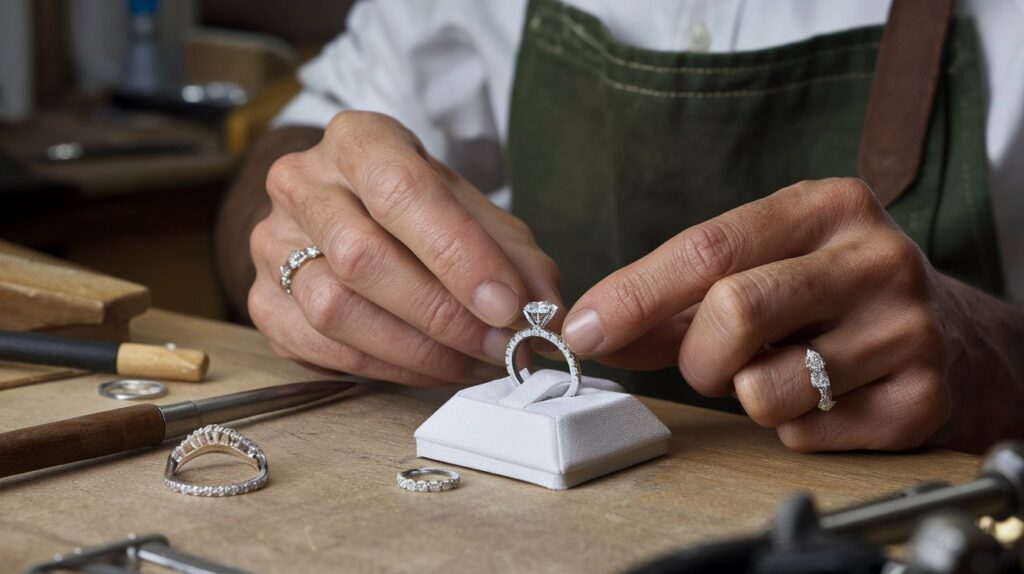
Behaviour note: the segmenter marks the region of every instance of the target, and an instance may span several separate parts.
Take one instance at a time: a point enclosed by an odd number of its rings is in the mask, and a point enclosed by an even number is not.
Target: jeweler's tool
[[[274,386],[203,399],[161,405],[145,404],[112,410],[16,430],[0,434],[0,477],[12,475],[160,444],[166,440],[182,436],[206,424],[226,422],[311,403],[333,396],[365,380],[357,377],[346,376],[335,380],[311,381]]]
[[[929,513],[948,508],[960,510],[975,518],[987,516],[1000,520],[1013,516],[1024,517],[1024,442],[1010,441],[997,444],[985,454],[977,479],[963,484],[928,483],[901,491],[889,497],[840,510],[821,516],[820,521],[822,529],[833,533],[858,537],[880,545],[904,541],[918,521]]]
[[[208,368],[209,359],[203,351],[142,344],[108,342],[56,336],[30,332],[0,330],[0,360],[78,368],[93,371],[115,373],[128,377],[153,378],[192,382],[202,381]]]
[[[100,572],[114,574],[129,574],[141,572],[144,565],[153,564],[170,570],[192,574],[246,574],[242,570],[216,563],[210,560],[173,549],[165,536],[158,534],[151,534],[142,536],[131,535],[125,540],[84,548],[78,548],[63,554],[56,554],[51,561],[34,566],[25,571],[25,574],[41,574],[51,572],[81,571],[86,572]]]

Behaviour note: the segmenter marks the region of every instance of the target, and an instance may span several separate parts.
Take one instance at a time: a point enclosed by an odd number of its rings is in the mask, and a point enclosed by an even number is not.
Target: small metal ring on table
[[[99,395],[119,400],[155,399],[166,395],[168,391],[165,385],[157,381],[142,379],[120,379],[106,382],[99,385],[98,390]]]
[[[416,468],[397,473],[397,483],[400,488],[416,492],[438,492],[452,490],[460,486],[461,480],[459,473],[450,470],[435,468]],[[438,475],[446,478],[439,480],[423,480],[419,478],[427,475]]]

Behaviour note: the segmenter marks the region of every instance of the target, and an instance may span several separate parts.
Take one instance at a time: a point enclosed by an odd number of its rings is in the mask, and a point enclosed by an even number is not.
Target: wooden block
[[[149,307],[150,298],[148,289],[144,286],[103,275],[4,241],[0,241],[0,328],[15,330],[55,330],[88,336],[90,326],[107,333],[121,332],[129,320],[145,311]]]
[[[0,361],[0,390],[32,384],[64,379],[84,374],[84,371],[69,368]]]
[[[0,329],[40,331],[59,335],[124,342],[129,339],[129,321],[146,310],[151,300],[147,287],[97,273],[65,261],[39,253],[0,239]],[[77,376],[84,371],[65,368],[7,362],[0,362],[0,389],[8,388]]]

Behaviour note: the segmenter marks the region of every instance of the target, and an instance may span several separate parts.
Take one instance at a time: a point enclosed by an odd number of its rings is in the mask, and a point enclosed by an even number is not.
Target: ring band
[[[570,385],[563,397],[574,397],[581,383],[581,369],[578,359],[560,336],[544,328],[549,321],[553,318],[558,310],[558,306],[553,303],[544,301],[535,301],[527,304],[522,311],[531,327],[518,331],[510,340],[506,349],[505,359],[507,371],[512,379],[521,384],[525,382],[515,367],[514,360],[516,351],[519,345],[528,338],[542,338],[553,344],[564,355],[569,367]]]
[[[323,254],[318,247],[312,245],[300,250],[295,250],[290,253],[284,265],[280,266],[280,286],[287,294],[291,295],[292,276],[296,270],[307,261],[319,257]]]
[[[433,468],[416,468],[397,473],[397,486],[406,490],[418,492],[438,492],[452,490],[460,486],[461,480],[459,473],[449,470]],[[428,475],[443,476],[441,480],[424,480],[420,478]]]
[[[157,381],[142,379],[119,379],[106,382],[99,385],[98,390],[99,395],[119,400],[130,400],[153,399],[165,396],[168,391],[165,385]]]
[[[214,424],[199,428],[186,437],[171,453],[168,458],[164,476],[165,485],[172,491],[195,496],[223,497],[247,493],[263,487],[268,480],[269,472],[268,464],[264,453],[256,444],[233,429]],[[188,462],[203,455],[216,452],[230,454],[247,462],[257,470],[257,475],[244,481],[222,485],[198,485],[186,483],[177,478],[177,472]]]
[[[817,408],[825,413],[830,410],[837,404],[832,398],[832,392],[830,379],[826,369],[826,365],[822,356],[808,345],[806,347],[805,364],[809,372],[812,387],[818,390],[820,396]]]

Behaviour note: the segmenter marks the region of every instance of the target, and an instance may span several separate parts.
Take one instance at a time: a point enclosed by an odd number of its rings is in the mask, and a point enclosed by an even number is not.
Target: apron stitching
[[[803,56],[759,65],[747,66],[736,66],[722,69],[716,68],[682,66],[678,67],[653,65],[630,61],[616,56],[610,53],[599,40],[588,33],[582,24],[566,14],[554,13],[566,26],[572,32],[605,59],[617,65],[628,68],[661,73],[690,73],[707,75],[737,73],[766,70],[787,65],[808,61],[823,54],[830,55],[860,50],[874,49],[880,47],[880,42],[869,42],[821,50],[813,56]]]
[[[738,90],[714,92],[676,91],[663,91],[640,87],[613,80],[602,74],[601,78],[603,82],[614,88],[642,95],[672,99],[706,99],[729,98],[762,96],[811,85],[849,80],[868,79],[873,78],[873,72],[852,72],[845,74],[822,76],[762,90]]]
[[[576,60],[566,59],[570,64],[574,64],[583,69],[598,75],[603,83],[615,89],[652,97],[659,97],[669,99],[709,99],[751,97],[771,94],[815,84],[852,80],[868,79],[873,77],[873,72],[852,72],[844,74],[830,75],[811,78],[801,81],[760,90],[738,90],[711,92],[679,91],[665,91],[646,88],[613,80],[601,71],[585,66],[581,66]],[[552,45],[535,38],[532,42],[540,49],[556,55],[563,55],[564,53],[560,46]]]

